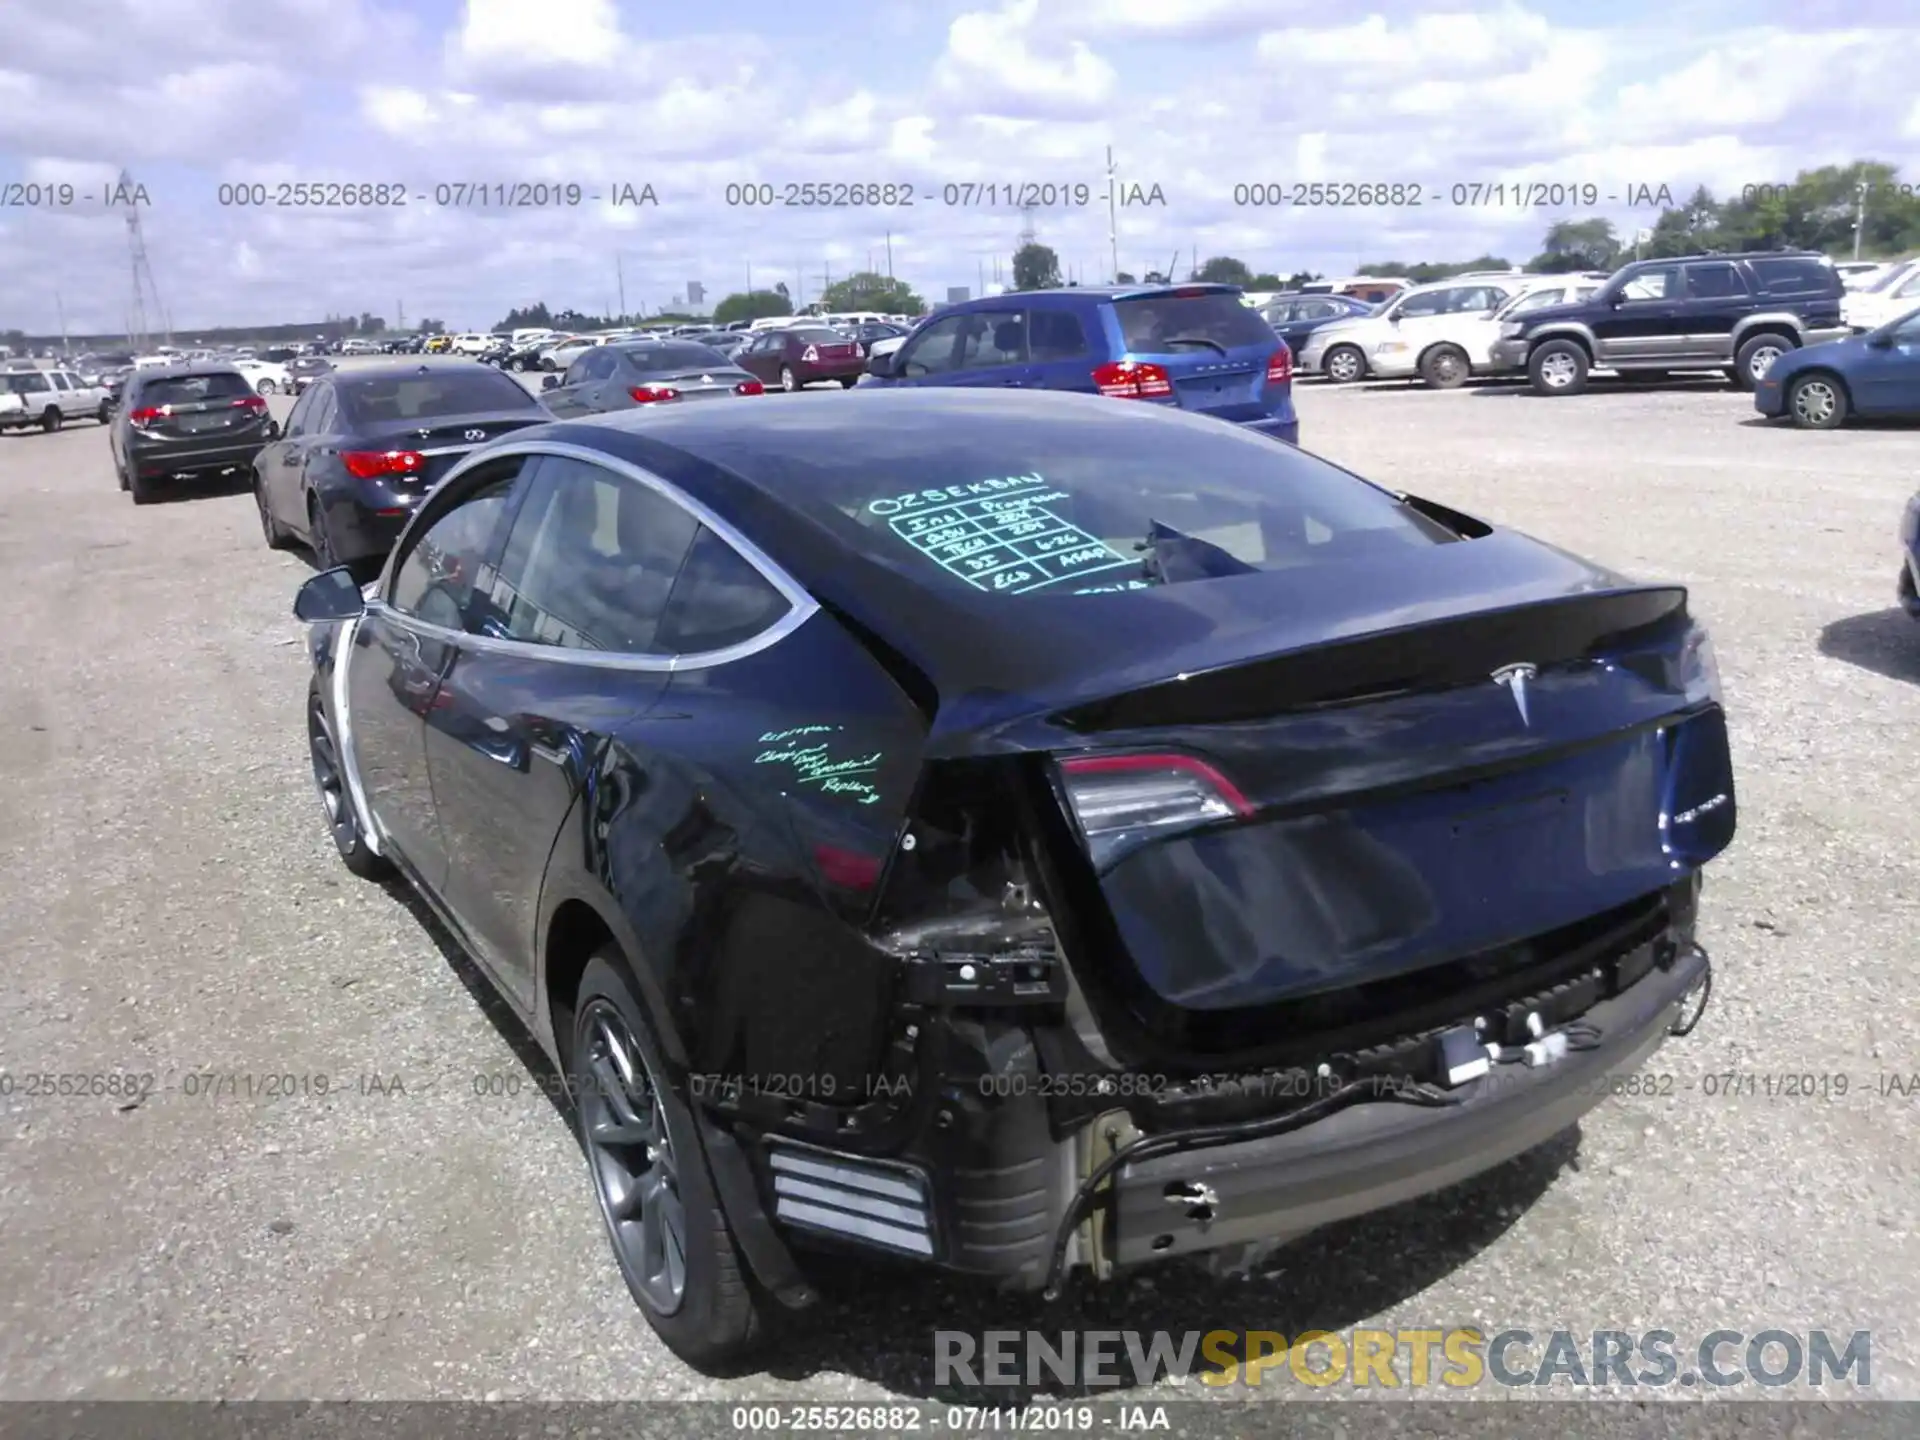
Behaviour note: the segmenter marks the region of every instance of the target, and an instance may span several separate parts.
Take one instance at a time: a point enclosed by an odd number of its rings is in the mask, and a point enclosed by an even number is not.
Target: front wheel
[[[1327,379],[1334,383],[1351,383],[1360,379],[1365,373],[1366,368],[1364,356],[1358,348],[1350,345],[1338,345],[1329,350],[1323,358],[1323,369]]]
[[[111,423],[113,413],[111,403],[103,401],[97,410],[96,417],[99,423],[104,426]]]
[[[269,549],[277,551],[287,549],[289,537],[272,515],[264,483],[256,473],[254,481],[254,491],[265,541]]]
[[[712,1368],[737,1360],[758,1344],[765,1324],[759,1301],[744,1272],[711,1178],[694,1113],[670,1079],[630,967],[616,946],[607,946],[590,960],[576,994],[568,1070],[582,1145],[615,1258],[632,1296],[654,1330],[677,1356],[696,1367]]]
[[[349,790],[340,751],[317,686],[310,690],[308,721],[311,765],[331,836],[346,867],[362,879],[379,880],[393,873],[391,863],[368,848]],[[345,657],[339,657],[335,663],[343,663]]]
[[[1849,407],[1846,391],[1835,378],[1821,373],[1799,376],[1791,383],[1786,396],[1787,409],[1796,427],[1826,430],[1840,427],[1847,418]]]
[[[780,384],[783,391],[790,392],[795,392],[802,388],[800,383],[790,367],[783,365],[780,370]]]
[[[256,388],[258,393],[263,396],[270,396],[276,393],[276,383],[270,379],[261,379]]]
[[[1580,394],[1586,389],[1590,366],[1585,351],[1578,345],[1569,341],[1549,341],[1537,348],[1529,359],[1529,374],[1532,387],[1538,394],[1552,396]]]

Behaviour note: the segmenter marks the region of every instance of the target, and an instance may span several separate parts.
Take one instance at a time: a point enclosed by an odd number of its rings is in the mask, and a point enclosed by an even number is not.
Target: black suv
[[[1677,370],[1725,369],[1735,384],[1749,391],[1781,352],[1849,335],[1841,317],[1842,282],[1831,261],[1818,253],[1779,251],[1642,260],[1624,265],[1587,301],[1541,308],[1504,324],[1491,350],[1493,371],[1526,371],[1536,393],[1566,396],[1584,391],[1590,369],[1598,367],[1652,379]]]

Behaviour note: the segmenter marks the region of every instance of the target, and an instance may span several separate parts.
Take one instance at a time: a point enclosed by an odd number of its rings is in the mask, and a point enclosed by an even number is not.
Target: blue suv
[[[879,384],[997,386],[1075,391],[1173,406],[1232,422],[1297,445],[1298,423],[1291,398],[1292,354],[1265,319],[1242,302],[1237,287],[1213,284],[1060,288],[983,298],[948,306],[923,323],[896,352],[870,359],[868,372]]]

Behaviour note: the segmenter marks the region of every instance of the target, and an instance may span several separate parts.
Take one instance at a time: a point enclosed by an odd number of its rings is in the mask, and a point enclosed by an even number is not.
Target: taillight
[[[802,363],[816,363],[819,357],[818,348],[813,345],[808,345],[800,356]]]
[[[1067,799],[1096,868],[1105,868],[1124,852],[1161,835],[1212,822],[1251,815],[1255,808],[1237,787],[1210,764],[1193,756],[1171,752],[1074,757],[1059,763]]]
[[[171,412],[170,406],[145,407],[132,411],[129,415],[130,422],[136,425],[145,425],[170,416]]]
[[[241,408],[258,413],[266,413],[269,408],[267,400],[258,394],[254,394],[237,398],[232,403],[234,408]]]
[[[358,451],[344,451],[341,456],[342,462],[354,478],[367,479],[389,476],[407,477],[417,475],[425,466],[424,456],[414,451],[363,452]]]
[[[745,396],[761,395],[765,393],[765,388],[762,382],[755,380],[746,380],[734,386],[734,393]]]
[[[1146,362],[1121,361],[1103,364],[1093,372],[1093,379],[1101,394],[1114,398],[1152,399],[1170,397],[1173,392],[1170,377],[1164,367]]]
[[[660,403],[677,399],[681,393],[677,390],[669,387],[634,386],[630,388],[629,395],[638,404]]]
[[[1293,375],[1293,359],[1289,347],[1283,346],[1270,358],[1265,376],[1267,385],[1290,382]]]

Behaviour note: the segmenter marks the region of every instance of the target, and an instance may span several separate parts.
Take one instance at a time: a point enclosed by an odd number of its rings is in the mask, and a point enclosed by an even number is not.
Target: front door
[[[1664,265],[1638,271],[1619,289],[1612,293],[1612,303],[1593,321],[1597,363],[1602,366],[1625,361],[1641,362],[1671,360],[1684,348],[1681,332],[1681,278],[1679,265]]]

